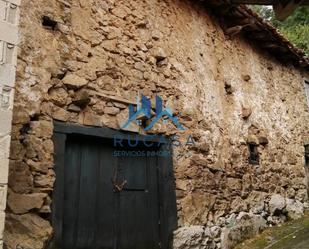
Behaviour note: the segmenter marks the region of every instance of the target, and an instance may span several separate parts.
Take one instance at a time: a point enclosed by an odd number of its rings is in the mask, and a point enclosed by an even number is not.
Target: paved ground
[[[251,240],[249,240],[237,246],[235,249],[309,249],[309,213],[305,213],[307,214],[301,219],[296,221],[289,222],[283,225],[267,229],[262,234]]]

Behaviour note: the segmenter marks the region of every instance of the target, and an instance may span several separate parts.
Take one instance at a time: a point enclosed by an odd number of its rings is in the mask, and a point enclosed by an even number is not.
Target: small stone
[[[67,111],[66,110],[59,107],[54,106],[52,114],[52,117],[56,120],[63,121],[67,121],[69,116]]]
[[[109,38],[109,40],[117,38],[121,36],[122,34],[121,29],[115,27],[111,27],[109,30],[107,37],[108,40]]]
[[[53,134],[53,124],[51,121],[41,120],[39,121],[34,121],[30,122],[30,132],[28,133],[35,135],[40,138],[50,138]]]
[[[140,62],[136,62],[134,66],[134,68],[142,72],[145,70],[144,65],[144,63]]]
[[[42,173],[47,173],[48,171],[49,165],[47,163],[43,162],[37,162],[30,159],[29,158],[26,162],[29,166],[32,171],[34,171]]]
[[[254,135],[249,135],[247,138],[247,143],[249,144],[258,145],[259,143],[259,142],[258,138]]]
[[[40,107],[41,111],[41,113],[47,115],[47,116],[51,116],[52,115],[53,103],[49,102],[43,102]]]
[[[137,46],[142,52],[147,52],[148,50],[147,46],[145,44],[142,44]]]
[[[112,9],[111,12],[114,15],[122,19],[126,17],[130,11],[126,6],[122,5]]]
[[[117,102],[113,102],[114,106],[120,109],[124,109],[128,107],[126,104],[121,103]]]
[[[263,145],[263,146],[268,144],[269,142],[267,137],[263,136],[259,136],[258,138],[259,144]]]
[[[152,38],[157,41],[161,39],[162,37],[162,35],[160,31],[156,30],[152,33]]]
[[[71,104],[69,105],[67,110],[71,112],[75,112],[78,113],[82,110],[81,109],[80,107],[73,104]]]
[[[33,177],[30,170],[29,169],[28,165],[23,162],[14,161],[10,161],[9,180],[8,186],[15,192],[18,193],[28,193],[33,187]]]
[[[119,52],[117,48],[117,43],[116,39],[112,40],[104,40],[102,43],[102,47],[108,51],[116,53],[120,53]]]
[[[43,205],[41,209],[39,209],[39,213],[50,214],[51,213],[51,209],[50,205],[44,205],[44,207]]]
[[[214,226],[210,228],[211,234],[213,238],[218,238],[220,236],[221,232],[221,228],[218,226]]]
[[[198,150],[202,153],[204,154],[208,154],[210,150],[210,148],[209,144],[204,142],[205,143],[201,143],[197,145]]]
[[[30,116],[27,112],[24,107],[19,106],[15,106],[17,107],[14,107],[13,116],[13,124],[25,124],[29,122],[30,120]]]
[[[40,217],[38,214],[30,213],[25,214],[21,215],[17,215],[8,213],[6,215],[6,228],[4,232],[5,243],[8,248],[23,248],[40,249],[45,247],[47,242],[51,237],[53,233],[52,227],[49,221]],[[16,245],[20,245],[20,247],[16,247]]]
[[[186,191],[187,189],[188,181],[179,179],[179,180],[176,181],[176,188],[177,190],[181,190]]]
[[[249,107],[242,107],[242,118],[244,119],[248,119],[251,115],[252,113],[252,109]]]
[[[26,151],[24,147],[19,140],[13,140],[12,142],[11,140],[10,153],[10,159],[17,160],[22,160],[26,152]]]
[[[67,101],[68,95],[68,94],[65,89],[61,88],[54,88],[50,90],[49,93],[51,99],[54,104],[61,107],[65,106]]]
[[[121,85],[121,86],[124,90],[128,90],[132,87],[132,83],[130,82],[123,82]]]
[[[251,79],[250,75],[243,75],[243,80],[248,81]]]
[[[48,171],[50,172],[46,175],[38,175],[34,177],[34,185],[37,187],[52,188],[54,184],[55,180],[55,175],[53,171],[51,170]]]
[[[286,204],[285,198],[278,194],[273,194],[275,195],[272,195],[270,200],[269,203],[269,210],[272,215],[280,213],[285,208]]]
[[[202,226],[189,226],[185,227],[181,227],[174,231],[174,237],[173,235],[174,240],[173,247],[174,249],[195,248],[207,248],[205,247],[201,247],[201,245],[204,241],[203,242],[204,236],[204,227]]]
[[[136,28],[145,29],[149,28],[149,21],[147,20],[142,20],[144,21],[141,21],[135,25],[138,27]]]
[[[298,200],[286,199],[286,208],[288,218],[293,219],[293,220],[298,219],[302,217],[304,213],[304,208],[303,204],[299,201]]]
[[[89,112],[85,112],[84,114],[84,118],[83,123],[85,125],[96,126],[100,126],[102,125],[101,118],[101,117],[93,113]]]
[[[82,108],[86,107],[90,102],[91,98],[90,100],[90,96],[89,93],[85,90],[83,89],[77,92],[76,93],[74,98],[72,102],[75,105]]]
[[[112,115],[116,115],[120,112],[119,108],[115,107],[105,107],[104,109],[104,113],[107,114]]]
[[[23,194],[17,194],[11,191],[8,196],[8,206],[12,211],[13,213],[18,214],[23,214],[28,212],[33,209],[40,209],[42,206],[44,202],[44,198],[48,195],[43,193]]]
[[[96,82],[100,89],[109,91],[113,91],[114,90],[114,86],[115,80],[111,78],[111,77],[107,75],[104,75],[98,79],[97,78],[97,82]]]
[[[70,89],[77,89],[82,87],[86,85],[87,85],[88,81],[86,79],[74,74],[67,74],[62,80],[65,85]]]
[[[166,57],[167,59],[167,55],[166,52],[162,49],[164,48],[158,47],[157,47],[153,49],[153,53],[152,53],[155,58],[157,61],[161,61],[165,59]]]

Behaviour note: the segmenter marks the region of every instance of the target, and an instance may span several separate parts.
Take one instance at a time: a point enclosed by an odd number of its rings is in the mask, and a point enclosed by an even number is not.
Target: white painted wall
[[[11,135],[11,126],[13,106],[14,89],[17,54],[18,34],[19,12],[20,0],[0,0],[0,249],[3,249],[3,234],[5,219],[5,213],[7,193],[8,174],[9,162],[9,155]]]

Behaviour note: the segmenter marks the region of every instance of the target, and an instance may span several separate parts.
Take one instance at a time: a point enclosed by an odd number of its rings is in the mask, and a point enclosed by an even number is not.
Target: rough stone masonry
[[[291,65],[284,65],[240,36],[230,39],[224,35],[218,20],[202,4],[181,0],[77,0],[25,1],[21,2],[20,41],[17,63],[13,118],[10,137],[10,125],[6,125],[7,131],[2,132],[2,120],[9,121],[11,107],[1,111],[0,150],[1,161],[0,208],[0,236],[2,232],[6,191],[5,169],[7,158],[7,149],[11,140],[4,243],[6,249],[15,249],[17,245],[25,249],[44,249],[52,237],[53,232],[50,219],[53,185],[56,178],[53,168],[53,120],[86,125],[119,129],[128,117],[128,106],[139,92],[152,99],[158,94],[172,109],[186,129],[179,135],[182,139],[192,134],[198,146],[181,148],[174,160],[176,183],[179,229],[175,232],[174,248],[230,248],[238,242],[256,234],[267,226],[283,222],[288,218],[299,218],[308,204],[304,164],[304,144],[309,141],[309,114],[301,72]],[[157,124],[150,133],[171,135],[178,132],[173,125]],[[249,164],[249,144],[259,156],[259,165]],[[130,131],[142,132],[138,126],[131,126]],[[0,23],[0,39],[5,41]],[[2,115],[8,115],[8,119],[2,119]],[[8,86],[13,87],[13,79]],[[0,4],[9,2],[1,0]]]
[[[1,0],[0,3],[0,121],[0,195],[0,248],[3,248],[3,234],[5,219],[5,212],[7,196],[8,173],[9,169],[9,154],[10,150],[11,134],[13,107],[14,88],[15,82],[15,76],[17,57],[18,30],[19,16],[19,10],[20,0],[11,0],[5,1]]]

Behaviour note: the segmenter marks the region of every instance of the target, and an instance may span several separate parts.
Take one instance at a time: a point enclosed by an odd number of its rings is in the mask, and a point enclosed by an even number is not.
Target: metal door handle
[[[114,175],[112,179],[113,189],[114,192],[121,192],[126,184],[127,184],[127,180],[125,180],[121,183],[117,182],[117,170],[118,169],[114,170]]]

